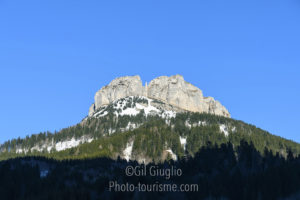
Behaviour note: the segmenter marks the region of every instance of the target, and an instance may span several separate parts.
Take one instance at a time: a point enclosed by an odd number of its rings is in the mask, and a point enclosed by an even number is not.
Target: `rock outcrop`
[[[157,99],[162,101],[189,111],[198,112],[203,112],[207,109],[204,108],[204,103],[202,91],[200,89],[185,81],[181,75],[177,75],[169,77],[165,76],[162,76],[155,79],[150,82],[147,90],[147,94],[149,98]]]
[[[110,82],[110,84],[102,88],[97,92],[96,93],[94,98],[95,102],[90,108],[89,113],[89,115],[91,115],[99,108],[103,105],[106,105],[110,103],[115,100],[129,96],[143,96],[144,94],[144,88],[142,84],[142,82],[139,76],[124,76],[126,77],[121,77],[117,78]]]
[[[153,80],[147,85],[143,88],[142,82],[139,76],[128,76],[117,78],[108,85],[100,89],[95,95],[95,102],[90,108],[89,112],[89,116],[93,115],[94,111],[104,105],[106,105],[118,99],[123,98],[129,96],[146,96],[146,97],[159,100],[187,111],[204,113],[209,113],[223,116],[230,117],[228,110],[218,101],[211,97],[204,97],[202,91],[195,86],[185,81],[181,75],[170,76],[172,77],[163,76],[159,77]]]

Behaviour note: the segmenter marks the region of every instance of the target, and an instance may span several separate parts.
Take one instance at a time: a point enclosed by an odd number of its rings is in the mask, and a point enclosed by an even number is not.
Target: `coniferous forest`
[[[299,189],[300,191],[300,156],[294,157],[291,151],[288,150],[288,154],[286,158],[265,149],[264,156],[255,148],[253,144],[242,140],[236,152],[230,142],[219,145],[214,145],[210,143],[203,147],[192,157],[186,157],[175,162],[171,160],[158,164],[151,163],[147,166],[156,166],[163,169],[174,167],[182,170],[183,176],[174,176],[168,179],[161,176],[126,176],[124,171],[127,166],[139,166],[137,162],[129,162],[120,159],[114,160],[107,158],[103,158],[80,160],[69,160],[59,161],[42,157],[32,157],[16,158],[0,162],[0,193],[1,199],[58,199],[171,199],[266,199],[295,199],[300,198]],[[136,191],[124,192],[109,190],[109,181],[116,181],[119,183],[127,183],[135,185],[139,183],[148,184],[174,184],[179,185],[183,183],[188,184],[198,184],[198,190],[187,192],[146,192]]]
[[[162,0],[105,1],[61,0],[0,0],[0,200],[300,200],[300,147],[299,122],[300,105],[300,0],[200,0],[184,1]]]
[[[146,117],[142,112],[136,116],[124,116],[116,119],[112,114],[102,118],[89,118],[77,125],[67,128],[55,133],[42,133],[21,139],[9,141],[1,145],[0,162],[0,193],[1,199],[124,199],[248,199],[294,199],[300,198],[300,145],[294,142],[274,135],[241,121],[208,114],[190,113],[179,114],[168,122],[157,116],[150,116]],[[58,141],[74,137],[79,138],[87,135],[94,137],[93,141],[89,143],[83,143],[75,147],[60,151],[53,150],[33,151],[18,153],[17,148],[30,149],[37,145],[41,146],[51,140]],[[163,171],[175,168],[181,170],[182,175],[171,175],[168,179],[165,175],[152,176],[149,170],[152,166]],[[132,156],[129,162],[122,158],[122,153],[129,141],[134,141],[132,147]],[[125,172],[129,166],[135,168],[146,169],[147,173],[143,175],[129,175]],[[171,185],[179,188],[183,185],[194,186],[185,190],[169,190]],[[228,136],[220,131],[219,124],[225,124],[228,129]],[[176,154],[178,159],[174,160],[170,154],[166,154],[166,147]],[[136,188],[139,184],[150,186],[152,191]],[[147,158],[146,166],[137,161],[140,157]],[[134,129],[123,130],[130,123],[136,125]],[[186,138],[186,146],[181,145],[180,138]],[[111,135],[108,130],[115,126],[115,132]],[[127,189],[128,185],[133,186],[134,188]],[[162,184],[168,188],[161,189]],[[111,187],[113,183],[118,187]]]
[[[263,155],[265,148],[271,150],[274,155],[278,152],[282,156],[286,157],[287,153],[286,149],[290,149],[296,157],[300,152],[300,144],[269,133],[259,128],[241,121],[219,116],[209,114],[191,113],[185,113],[177,114],[176,118],[171,118],[168,125],[163,119],[158,116],[150,116],[146,117],[142,112],[135,116],[119,116],[117,119],[112,113],[102,118],[88,118],[77,125],[66,128],[54,133],[46,132],[32,135],[25,138],[14,139],[6,142],[0,146],[0,160],[26,156],[43,156],[55,159],[82,159],[102,157],[104,156],[116,159],[125,147],[129,140],[134,140],[133,151],[137,156],[142,154],[155,162],[161,161],[161,157],[165,144],[168,143],[168,147],[180,157],[187,155],[192,156],[202,147],[206,146],[208,142],[219,145],[229,142],[235,147],[239,146],[241,140],[252,142],[257,150]],[[38,152],[35,148],[43,146],[51,141],[55,143],[73,138],[77,139],[86,136],[90,137],[95,139],[90,143],[83,143],[76,147],[57,152],[55,148],[49,151],[45,148]],[[227,137],[219,129],[219,124],[226,124],[228,131]],[[187,139],[186,150],[180,144],[179,137],[184,137]],[[128,124],[134,124],[136,128],[123,131]],[[16,153],[18,148],[29,151]],[[196,126],[187,127],[187,121],[189,124],[197,124]],[[114,133],[108,133],[114,127]],[[202,122],[206,124],[198,125],[198,122]]]

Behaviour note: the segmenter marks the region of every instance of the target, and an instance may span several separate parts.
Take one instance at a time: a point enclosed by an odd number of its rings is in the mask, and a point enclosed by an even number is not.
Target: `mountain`
[[[204,112],[223,116],[230,117],[230,115],[226,108],[220,104],[220,102],[216,101],[211,97],[203,97],[202,91],[200,89],[185,81],[183,77],[179,75],[175,75],[170,77],[162,76],[150,81],[148,86],[146,82],[145,88],[142,84],[142,82],[139,76],[131,76],[121,77],[114,80],[108,85],[99,90],[95,95],[95,102],[90,108],[89,112],[89,116],[93,115],[93,113],[103,105],[107,105],[111,103],[116,100],[129,96],[142,96],[161,101],[186,111],[197,112],[203,113]]]
[[[289,149],[297,156],[300,152],[300,145],[294,142],[271,134],[254,126],[231,118],[227,109],[212,97],[204,97],[201,90],[184,80],[182,76],[177,75],[172,77],[160,76],[144,86],[139,76],[129,76],[117,78],[107,85],[101,88],[95,95],[95,101],[89,110],[89,115],[76,125],[54,133],[47,132],[8,141],[0,146],[0,159],[28,156],[44,156],[56,159],[75,159],[105,157],[116,159],[120,157],[127,160],[136,160],[140,163],[158,162],[171,159],[176,160],[188,156],[193,156],[201,148],[206,146],[210,143],[220,145],[229,142],[237,148],[242,140],[253,143],[254,147],[263,154],[265,149],[271,150],[274,154],[278,153],[284,157]]]
[[[259,128],[238,120],[232,119],[227,109],[219,102],[210,97],[204,97],[201,90],[184,80],[181,75],[168,77],[164,76],[155,79],[143,86],[139,76],[130,76],[117,78],[95,93],[95,101],[90,108],[89,113],[82,121],[75,125],[54,133],[46,132],[7,141],[0,146],[0,199],[84,199],[88,200],[105,199],[230,199],[238,200],[243,199],[251,200],[262,199],[300,199],[300,144],[271,134]],[[143,174],[127,174],[129,169],[134,169]],[[180,190],[168,190],[172,186]],[[175,175],[178,170],[183,173]]]

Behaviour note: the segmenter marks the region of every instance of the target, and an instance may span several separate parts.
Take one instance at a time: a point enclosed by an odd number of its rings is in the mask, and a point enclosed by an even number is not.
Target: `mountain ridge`
[[[140,76],[136,75],[137,76],[129,76],[119,77],[113,80],[107,85],[103,87],[95,93],[94,101],[89,110],[89,116],[93,115],[95,111],[104,105],[107,105],[115,100],[129,96],[143,96],[161,101],[180,108],[187,111],[204,113],[209,113],[223,116],[230,117],[230,114],[226,108],[218,101],[217,101],[212,97],[204,97],[202,92],[200,89],[184,80],[183,76],[179,75],[169,76],[161,76],[150,81],[149,86],[147,83],[143,87]]]
[[[142,91],[142,95],[137,94],[134,88],[140,80],[140,76],[128,77],[121,77],[112,81],[111,85],[105,86],[100,90],[101,96],[98,102],[98,107],[78,124],[64,129],[56,133],[42,133],[12,140],[0,145],[0,160],[9,158],[35,155],[49,157],[57,159],[75,159],[100,157],[104,156],[116,159],[120,157],[127,160],[136,160],[141,163],[147,163],[152,161],[161,162],[167,159],[177,160],[185,156],[193,155],[202,147],[209,143],[219,145],[228,142],[238,146],[243,139],[252,143],[262,154],[266,148],[285,157],[289,148],[297,156],[300,152],[300,145],[294,142],[271,134],[256,127],[223,115],[218,114],[214,111],[210,112],[195,112],[187,110],[182,105],[172,105],[172,99],[184,96],[171,90],[178,88],[178,83],[192,85],[184,82],[183,76],[177,75],[170,77],[160,77],[151,82],[144,92],[142,87],[138,86]],[[155,91],[150,92],[154,98],[143,96],[150,91]],[[203,92],[197,87],[192,93]],[[187,86],[179,90],[186,91]],[[168,99],[169,102],[157,99]],[[167,84],[159,84],[163,81]],[[203,96],[202,106],[205,99]],[[136,81],[127,81],[133,79]],[[135,94],[123,97],[129,94]]]

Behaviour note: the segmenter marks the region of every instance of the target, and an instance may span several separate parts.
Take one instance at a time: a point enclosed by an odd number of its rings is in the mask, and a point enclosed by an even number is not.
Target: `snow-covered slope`
[[[45,151],[50,152],[53,150],[58,151],[62,151],[70,148],[75,147],[81,144],[85,143],[89,143],[93,141],[93,138],[85,136],[83,136],[77,139],[73,138],[61,141],[56,143],[52,140],[51,142],[47,141],[44,141],[38,144],[37,144],[31,148],[30,149],[31,152],[38,151],[36,152],[41,152]],[[29,149],[16,148],[16,153],[23,153],[27,154],[29,151]]]
[[[135,116],[141,112],[144,112],[145,116],[153,115],[157,115],[163,118],[170,119],[168,118],[176,117],[176,111],[170,110],[172,109],[167,109],[162,106],[165,103],[145,97],[141,96],[129,96],[124,98],[115,101],[111,104],[100,107],[91,117],[95,117],[98,118],[103,117],[107,115],[111,112],[116,116],[122,116],[126,115]]]

